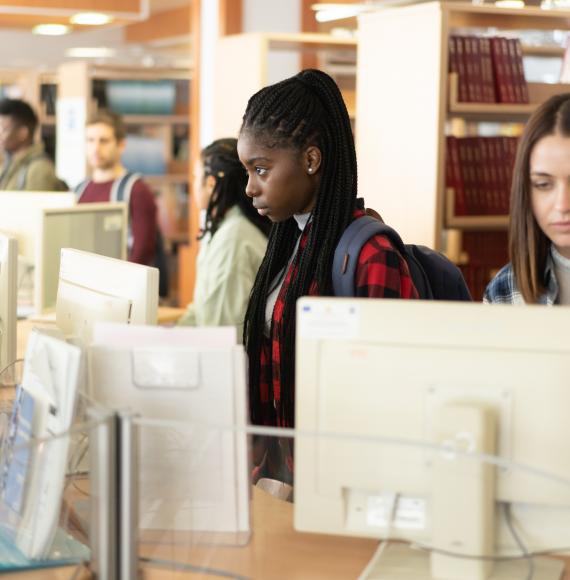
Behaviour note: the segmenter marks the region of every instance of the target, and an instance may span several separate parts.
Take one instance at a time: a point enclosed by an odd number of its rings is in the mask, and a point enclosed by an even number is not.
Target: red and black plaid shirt
[[[407,264],[388,239],[382,235],[376,235],[364,245],[359,256],[356,272],[356,296],[376,298],[418,298],[417,290],[413,284]],[[260,383],[261,414],[263,424],[283,427],[292,427],[292,425],[285,425],[279,418],[281,414],[279,408],[281,397],[280,365],[281,355],[281,338],[283,323],[283,316],[286,293],[298,270],[298,263],[303,249],[306,245],[311,224],[308,223],[301,236],[297,253],[287,272],[275,304],[272,317],[272,332],[270,338],[266,337],[262,345],[261,354]],[[308,295],[313,296],[318,294],[315,281],[309,289]],[[357,209],[354,214],[355,218],[361,217],[366,212]],[[270,401],[270,390],[268,381],[272,381],[273,397]],[[277,413],[271,412],[271,405],[276,409]],[[274,416],[278,416],[277,426],[275,422]]]

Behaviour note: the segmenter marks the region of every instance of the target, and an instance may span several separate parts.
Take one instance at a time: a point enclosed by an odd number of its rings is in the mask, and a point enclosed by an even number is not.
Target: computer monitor
[[[127,217],[125,204],[101,203],[75,205],[75,193],[64,193],[0,192],[0,230],[16,238],[19,246],[18,283],[18,316],[23,317],[55,309],[59,265],[59,254],[62,247],[68,247],[95,252],[117,258],[126,258],[127,238]]]
[[[17,285],[17,241],[13,238],[0,233],[0,374],[0,384],[10,381],[9,376],[1,372],[16,360],[16,325]]]
[[[61,252],[56,311],[56,324],[65,335],[76,337],[87,343],[90,341],[94,322],[115,322],[137,324],[156,324],[158,309],[158,269],[65,247]]]
[[[526,550],[545,550],[570,545],[570,421],[567,414],[570,407],[570,308],[496,306],[437,302],[358,299],[304,298],[298,302],[296,354],[296,427],[300,433],[318,433],[319,437],[299,436],[295,444],[295,525],[298,530],[380,538],[393,537],[427,543],[442,551],[477,556],[470,561],[433,552],[430,558],[418,558],[415,550],[396,560],[401,569],[417,559],[420,569],[397,578],[487,578],[494,562],[476,558],[498,552],[520,554],[508,525],[514,521]],[[496,468],[469,455],[477,452],[488,454],[553,475],[559,482],[511,466]],[[502,566],[523,566],[510,577],[525,578],[527,561],[495,564],[497,579]],[[545,560],[556,569],[549,575],[536,572],[534,578],[559,578],[558,562]],[[505,504],[511,507],[511,518],[505,512]],[[383,569],[382,578],[392,577]],[[380,565],[390,566],[382,557]]]
[[[138,468],[134,476],[138,485],[138,509],[139,541],[146,542],[163,536],[191,544],[191,536],[183,534],[176,539],[176,532],[197,532],[199,541],[242,543],[249,537],[249,505],[250,485],[246,433],[246,359],[242,344],[238,345],[235,327],[178,328],[142,327],[98,323],[89,350],[89,397],[108,408],[130,411],[137,416]]]
[[[58,281],[60,269],[60,253],[62,248],[71,248],[101,255],[120,260],[127,260],[127,209],[124,203],[89,203],[72,207],[43,209],[39,221],[38,247],[34,291],[34,303],[37,310],[41,312],[55,308],[58,289]]]

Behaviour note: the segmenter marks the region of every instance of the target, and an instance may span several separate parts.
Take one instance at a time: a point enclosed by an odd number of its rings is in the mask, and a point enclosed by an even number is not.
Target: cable
[[[384,540],[380,542],[378,547],[372,557],[363,571],[357,580],[364,580],[370,576],[372,571],[375,569],[390,541],[391,531],[393,523],[395,519],[399,497],[399,493],[383,494],[386,496],[391,496],[386,498],[389,503],[389,509],[387,509],[387,526]]]
[[[180,562],[166,560],[141,557],[139,560],[144,563],[170,568],[172,570],[193,572],[229,578],[236,580],[252,580],[249,577],[243,576],[227,571],[219,569],[194,565]]]
[[[504,512],[506,523],[510,532],[525,558],[527,559],[529,567],[528,569],[527,580],[532,580],[534,575],[535,567],[535,563],[532,555],[528,551],[526,547],[515,529],[512,521],[511,504],[506,502],[504,505]]]

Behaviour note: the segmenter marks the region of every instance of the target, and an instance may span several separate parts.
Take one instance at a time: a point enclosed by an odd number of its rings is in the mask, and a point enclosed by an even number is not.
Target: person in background
[[[45,152],[43,144],[39,142],[35,144],[35,136],[38,125],[38,117],[30,105],[23,100],[5,98],[0,101],[0,147],[3,158],[3,164],[0,175],[0,190],[21,191],[67,191],[68,187],[65,183],[56,177],[54,165]]]
[[[258,214],[245,192],[247,177],[237,155],[237,139],[227,138],[214,141],[201,152],[201,156],[194,169],[194,190],[201,212],[202,227],[199,237],[201,243],[197,261],[196,284],[193,302],[188,307],[178,324],[201,326],[234,325],[238,327],[238,335],[241,341],[244,318],[251,289],[266,249],[271,222]]]
[[[487,287],[483,299],[484,303],[570,305],[570,93],[553,96],[540,106],[530,117],[519,143],[513,175],[509,236],[510,263],[503,267]]]
[[[79,184],[75,189],[78,196],[78,203],[121,201],[128,202],[129,228],[128,261],[151,266],[155,265],[155,256],[157,244],[157,208],[154,196],[149,187],[138,174],[129,174],[121,162],[121,157],[126,145],[126,129],[120,116],[110,111],[101,110],[89,119],[86,129],[86,151],[88,164],[91,169],[91,178]]]
[[[267,251],[255,281],[245,320],[244,341],[249,360],[249,386],[250,416],[252,423],[280,427],[293,427],[295,402],[295,359],[296,303],[298,298],[307,295],[333,296],[331,271],[335,249],[342,234],[352,220],[364,214],[364,209],[357,209],[357,167],[354,141],[348,113],[339,88],[331,77],[319,70],[305,70],[292,77],[263,89],[252,96],[248,102],[238,140],[238,154],[248,173],[247,192],[259,214],[269,217],[274,224],[269,239]],[[416,298],[417,294],[406,262],[385,236],[375,235],[362,247],[355,275],[358,297]],[[263,461],[272,464],[263,473],[287,482],[291,481],[291,449],[284,449],[281,461],[271,450]]]

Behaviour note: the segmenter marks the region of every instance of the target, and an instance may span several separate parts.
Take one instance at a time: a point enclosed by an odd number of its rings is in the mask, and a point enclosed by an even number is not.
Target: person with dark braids
[[[252,96],[247,105],[238,141],[239,157],[248,172],[247,192],[260,215],[267,216],[274,223],[269,239],[267,251],[256,278],[245,318],[244,341],[249,358],[249,383],[250,419],[253,424],[286,427],[294,427],[295,373],[295,310],[297,298],[306,295],[333,296],[331,271],[335,249],[343,232],[352,220],[364,214],[363,206],[357,200],[357,165],[353,135],[347,110],[338,87],[331,77],[319,70],[305,70],[292,77],[264,88]],[[377,235],[364,245],[360,254],[356,274],[357,295],[363,297],[418,298],[405,261],[386,237]],[[285,449],[285,461],[272,460],[273,453],[265,456],[264,463],[272,462],[273,466],[262,471],[285,481],[291,478],[292,454]]]
[[[235,325],[238,329],[238,336],[241,341],[244,318],[251,289],[258,269],[264,256],[271,224],[268,218],[259,215],[252,205],[252,201],[245,193],[247,177],[237,155],[237,139],[228,138],[216,140],[203,150],[194,170],[193,190],[196,194],[202,217],[202,226],[199,237],[201,244],[197,261],[196,285],[193,302],[189,306],[178,324],[200,326]]]

